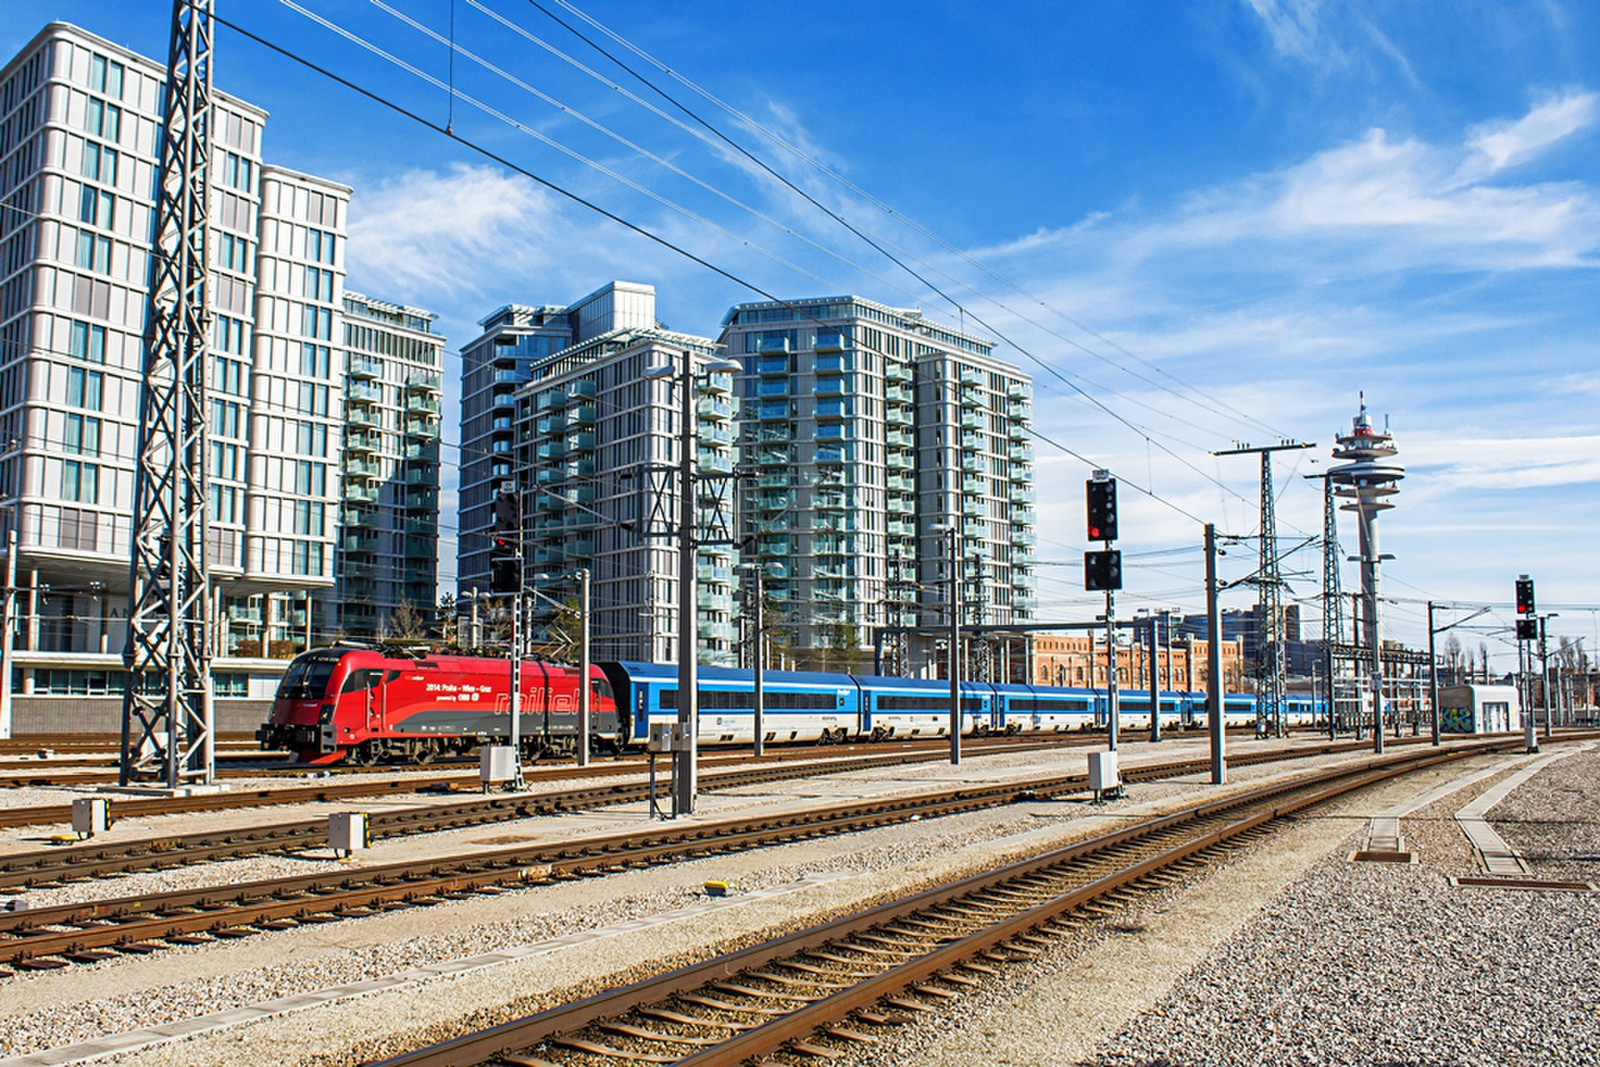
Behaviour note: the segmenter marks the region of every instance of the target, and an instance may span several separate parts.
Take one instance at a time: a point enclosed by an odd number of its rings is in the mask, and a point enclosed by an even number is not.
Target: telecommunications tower
[[[1383,753],[1383,678],[1379,616],[1379,562],[1387,556],[1380,555],[1376,521],[1378,513],[1394,506],[1386,499],[1398,493],[1397,481],[1404,477],[1404,468],[1391,461],[1398,451],[1386,427],[1381,433],[1373,428],[1365,406],[1363,394],[1350,434],[1337,436],[1333,458],[1343,462],[1326,472],[1337,496],[1347,501],[1340,509],[1357,513],[1359,534],[1359,556],[1351,558],[1360,564],[1361,593],[1364,606],[1363,641],[1371,656],[1371,679],[1375,753]]]

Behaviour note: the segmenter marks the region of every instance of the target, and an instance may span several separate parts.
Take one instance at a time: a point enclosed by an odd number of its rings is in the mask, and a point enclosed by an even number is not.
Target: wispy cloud
[[[1406,461],[1414,468],[1426,468],[1431,486],[1443,490],[1528,489],[1600,483],[1600,435],[1508,438],[1492,438],[1419,435],[1405,442]]]
[[[1540,104],[1519,120],[1488,122],[1470,131],[1467,145],[1487,159],[1490,173],[1525,162],[1555,143],[1595,124],[1600,96],[1592,92],[1570,91],[1564,95]]]
[[[1319,35],[1319,0],[1245,0],[1246,5],[1260,18],[1272,40],[1275,50],[1281,54],[1302,59],[1310,57],[1317,47]]]

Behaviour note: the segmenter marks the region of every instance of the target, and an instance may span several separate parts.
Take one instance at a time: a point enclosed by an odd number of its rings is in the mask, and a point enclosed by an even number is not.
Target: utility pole
[[[1149,621],[1149,688],[1151,715],[1150,738],[1151,743],[1161,742],[1161,729],[1159,713],[1160,683],[1157,657],[1158,629],[1158,616],[1152,612]]]
[[[1224,719],[1225,694],[1222,673],[1220,593],[1216,562],[1218,551],[1214,524],[1206,524],[1204,545],[1208,630],[1208,728],[1210,736],[1212,785],[1226,784],[1225,736]]]
[[[1108,751],[1117,751],[1120,719],[1115,622],[1115,591],[1121,587],[1120,552],[1111,548],[1119,533],[1115,480],[1107,470],[1095,470],[1092,477],[1086,484],[1087,539],[1102,542],[1103,549],[1085,553],[1085,590],[1104,590],[1105,597]]]
[[[13,698],[11,681],[16,609],[16,571],[18,540],[16,528],[13,524],[6,530],[7,554],[3,598],[3,617],[0,621],[0,680],[0,739],[10,739],[13,729]]]
[[[1429,673],[1431,716],[1431,744],[1436,747],[1441,744],[1441,726],[1439,704],[1439,690],[1437,674],[1437,657],[1435,639],[1434,615],[1435,605],[1430,599],[1427,603],[1427,619],[1429,646]]]
[[[1283,707],[1285,692],[1285,636],[1281,597],[1283,582],[1280,575],[1276,542],[1275,501],[1271,463],[1272,452],[1313,448],[1315,444],[1281,440],[1277,445],[1255,447],[1240,445],[1232,449],[1213,452],[1217,456],[1257,453],[1260,457],[1260,484],[1259,488],[1260,538],[1259,564],[1256,581],[1259,591],[1258,604],[1263,617],[1260,682],[1257,693],[1257,737],[1265,736],[1269,726],[1278,738],[1284,737]]]
[[[580,654],[579,711],[577,761],[581,768],[590,764],[590,739],[592,723],[592,711],[591,686],[589,678],[591,668],[590,627],[590,571],[586,568],[580,568],[577,572],[579,588],[580,631],[579,638]]]
[[[207,556],[208,414],[206,403],[210,309],[208,244],[209,176],[212,142],[212,0],[174,0],[166,83],[164,87],[147,316],[147,334],[141,380],[130,544],[128,637],[126,644],[119,783],[158,778],[167,789],[213,782],[215,771],[211,599]],[[162,762],[159,768],[146,760],[153,752]]]

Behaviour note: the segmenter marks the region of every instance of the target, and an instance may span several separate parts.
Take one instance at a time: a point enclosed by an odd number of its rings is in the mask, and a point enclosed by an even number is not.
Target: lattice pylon
[[[214,725],[211,680],[212,633],[207,551],[207,444],[206,379],[210,313],[208,261],[208,182],[212,118],[212,0],[175,0],[164,99],[138,438],[130,558],[130,601],[119,779],[125,785],[137,779],[163,781],[170,789],[214,778]]]

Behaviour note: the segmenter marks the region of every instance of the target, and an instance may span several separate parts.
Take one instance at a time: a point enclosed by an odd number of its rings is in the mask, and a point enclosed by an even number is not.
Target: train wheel
[[[437,742],[431,739],[422,741],[418,744],[413,757],[418,764],[431,764],[438,755]]]
[[[380,752],[375,743],[368,741],[352,749],[348,757],[351,762],[359,766],[368,767],[375,765],[379,760]]]

